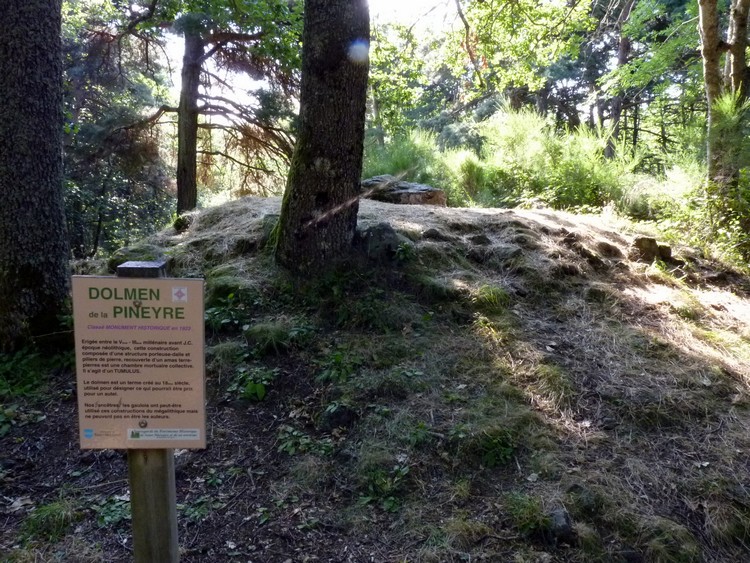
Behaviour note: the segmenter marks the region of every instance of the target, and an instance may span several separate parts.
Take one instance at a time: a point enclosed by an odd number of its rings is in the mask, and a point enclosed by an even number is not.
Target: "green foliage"
[[[641,158],[624,147],[619,147],[617,159],[605,158],[605,151],[611,138],[608,131],[583,128],[564,134],[557,132],[552,123],[532,110],[513,111],[503,106],[488,119],[475,125],[481,137],[481,157],[469,147],[441,150],[434,134],[414,130],[407,136],[398,137],[384,147],[369,147],[365,159],[365,176],[384,174],[402,175],[405,180],[429,184],[446,191],[449,205],[464,205],[509,206],[536,201],[558,208],[599,207],[611,202],[618,203]]]
[[[428,184],[439,188],[445,184],[450,172],[441,158],[434,133],[414,129],[395,138],[385,146],[373,145],[368,146],[365,154],[363,166],[363,177],[369,177],[382,174],[390,174],[408,181]]]
[[[411,429],[409,433],[408,440],[409,445],[413,447],[418,447],[423,446],[429,442],[431,438],[430,430],[428,424],[423,421],[418,421]]]
[[[382,468],[373,468],[365,474],[363,480],[363,485],[366,491],[360,498],[359,502],[364,505],[376,503],[384,510],[388,512],[398,511],[403,501],[403,495],[407,489],[410,470],[408,465],[401,463],[395,465],[389,470]]]
[[[267,395],[268,388],[279,375],[279,368],[252,367],[241,365],[238,368],[234,379],[227,389],[228,394],[232,395],[237,394],[242,398],[257,401],[262,401]]]
[[[19,406],[16,404],[11,404],[9,405],[4,405],[0,407],[0,437],[4,436],[9,432],[16,421]]]
[[[307,434],[289,425],[282,425],[279,429],[277,437],[278,451],[293,455],[303,453],[314,453],[320,455],[330,455],[333,451],[333,441],[329,438],[315,439]]]
[[[376,129],[375,136],[384,139],[404,134],[413,122],[405,108],[412,108],[416,105],[419,94],[424,63],[422,58],[416,54],[417,44],[412,29],[400,25],[393,24],[385,26],[378,26],[373,29],[371,43],[369,81],[373,96],[376,110],[373,119],[373,124]]]
[[[504,288],[490,285],[483,285],[472,295],[471,300],[476,310],[482,312],[490,314],[493,313],[499,313],[507,309],[510,302],[510,296]]]
[[[49,364],[37,351],[31,348],[25,348],[11,354],[0,354],[0,400],[7,400],[35,395],[40,393],[46,381]]]
[[[342,383],[348,380],[354,374],[358,371],[363,362],[362,358],[355,355],[346,347],[341,347],[331,351],[328,355],[318,362],[318,366],[320,370],[316,378],[317,381],[322,382]]]
[[[548,400],[553,405],[558,408],[565,408],[570,406],[574,392],[574,390],[569,377],[561,367],[552,364],[542,363],[535,368],[532,381],[529,386],[532,391]]]
[[[224,507],[226,503],[209,495],[203,495],[188,503],[178,505],[178,508],[189,522],[196,523],[203,521],[212,514],[215,510],[219,510]]]
[[[508,464],[512,459],[517,447],[518,437],[510,428],[488,426],[479,430],[463,423],[460,423],[452,427],[448,435],[452,450],[458,459],[466,459],[487,468],[492,468]]]
[[[22,534],[25,539],[41,540],[53,543],[57,542],[64,536],[71,525],[81,518],[82,514],[71,499],[61,498],[55,501],[36,507],[25,519],[22,526]]]
[[[506,495],[505,499],[505,507],[514,526],[517,529],[523,534],[531,536],[544,535],[548,529],[550,524],[549,516],[545,512],[540,498],[520,492],[513,492]]]
[[[613,160],[605,158],[605,149],[609,140],[609,132],[602,130],[598,131],[582,128],[566,134],[557,133],[551,123],[532,110],[513,111],[503,108],[480,126],[486,140],[483,147],[484,158],[496,168],[504,171],[505,185],[496,187],[498,191],[514,196],[520,201],[536,198],[553,207],[562,208],[589,206],[600,206],[606,203],[619,200],[623,185],[638,163],[637,157],[628,156],[627,151],[618,151],[621,157]]]
[[[97,524],[101,527],[114,527],[122,524],[123,522],[131,519],[131,508],[129,495],[116,495],[105,497],[101,499],[92,506],[93,511],[97,514]]]
[[[625,186],[622,197],[617,204],[617,209],[624,214],[637,220],[658,221],[667,228],[671,222],[678,222],[691,208],[695,208],[694,201],[704,181],[705,172],[700,164],[696,160],[683,159],[683,162],[676,162],[661,175],[637,175],[632,183]],[[684,232],[684,228],[678,228]]]
[[[217,331],[235,331],[242,329],[249,328],[249,324],[252,314],[251,307],[239,294],[231,293],[225,297],[217,297],[214,301],[214,305],[205,309],[205,316],[206,326],[212,330]]]
[[[750,101],[742,100],[739,94],[724,94],[715,102],[712,113],[713,117],[708,134],[708,145],[711,156],[708,181],[706,185],[707,208],[713,233],[732,241],[735,252],[745,261],[750,259],[750,191],[750,144],[747,137],[750,132]]]
[[[314,333],[313,328],[298,319],[287,317],[279,317],[270,321],[251,324],[244,329],[243,333],[256,356],[277,355],[286,351],[293,346],[302,346],[308,342]]]
[[[695,45],[699,43],[698,28],[691,23],[697,18],[697,5],[688,2],[678,3],[666,3],[655,0],[648,0],[635,3],[629,18],[623,27],[623,34],[635,42],[642,52],[648,52],[648,56],[634,56],[624,65],[618,67],[608,73],[600,80],[604,91],[652,88],[661,96],[675,98],[686,104],[693,103],[700,94],[700,86],[688,83],[687,79],[698,77],[702,71],[700,55],[695,49]],[[679,86],[682,91],[680,97],[666,90]]]
[[[163,138],[159,129],[143,122],[144,114],[167,102],[166,72],[159,58],[144,58],[138,40],[129,34],[112,43],[106,34],[92,33],[92,29],[121,24],[125,14],[119,13],[115,3],[69,0],[63,3],[63,49],[64,53],[66,133],[65,140],[65,194],[69,236],[74,256],[78,258],[91,257],[103,250],[107,253],[153,232],[169,220],[172,196],[166,188],[169,172],[162,150]]]

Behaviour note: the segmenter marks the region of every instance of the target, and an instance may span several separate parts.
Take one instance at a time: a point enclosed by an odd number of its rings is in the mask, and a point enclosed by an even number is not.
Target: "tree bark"
[[[4,24],[0,36],[0,91],[3,99],[0,105],[0,192],[2,196],[0,207],[0,350],[9,351],[21,346],[27,338],[52,330],[61,307],[68,294],[68,240],[66,234],[62,190],[62,116],[61,0],[3,0],[0,4],[0,21]]]
[[[289,174],[279,222],[276,255],[277,262],[297,274],[308,274],[329,266],[348,252],[351,247],[356,227],[363,146],[368,71],[369,17],[366,0],[307,0],[305,4],[299,126],[299,132]]]
[[[699,30],[701,38],[701,53],[703,65],[705,92],[708,107],[707,118],[708,139],[707,144],[707,164],[709,181],[715,181],[718,177],[720,166],[720,157],[716,149],[717,141],[714,124],[716,117],[714,107],[721,93],[721,73],[720,68],[721,46],[721,39],[719,31],[719,20],[717,8],[717,0],[699,0]]]
[[[204,44],[199,32],[188,28],[185,32],[185,46],[181,76],[182,80],[178,110],[177,204],[177,215],[192,210],[197,206],[197,161],[198,101],[202,60],[204,53]]]
[[[620,140],[621,132],[621,123],[625,98],[625,93],[620,91],[611,99],[611,111],[610,116],[612,123],[612,134],[607,144],[605,155],[608,158],[614,158],[616,151],[615,142]],[[632,45],[629,37],[623,34],[622,28],[629,18],[636,0],[627,0],[622,8],[616,24],[619,37],[618,46],[617,67],[621,68],[627,64],[630,54]]]
[[[748,72],[746,54],[748,43],[748,15],[750,8],[750,0],[733,0],[731,8],[728,35],[729,48],[728,65],[729,74],[727,82],[731,85],[731,91],[738,96],[738,103],[742,103],[748,96]]]

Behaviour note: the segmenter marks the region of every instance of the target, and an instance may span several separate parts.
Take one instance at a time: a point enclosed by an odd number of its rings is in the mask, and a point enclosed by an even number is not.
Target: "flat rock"
[[[661,245],[652,237],[639,236],[635,238],[631,246],[629,254],[629,259],[649,263],[655,260],[660,260],[668,263],[672,261],[672,249],[667,245]]]
[[[363,192],[362,196],[366,198],[389,203],[402,204],[413,204],[446,206],[446,195],[444,191],[428,185],[402,181],[392,175],[380,175],[362,181],[361,184]]]

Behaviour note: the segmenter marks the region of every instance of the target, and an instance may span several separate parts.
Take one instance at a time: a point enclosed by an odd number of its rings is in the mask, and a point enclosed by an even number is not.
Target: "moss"
[[[287,350],[292,345],[292,332],[293,326],[289,320],[285,318],[264,322],[254,324],[244,331],[244,335],[250,345],[259,356],[277,355]]]

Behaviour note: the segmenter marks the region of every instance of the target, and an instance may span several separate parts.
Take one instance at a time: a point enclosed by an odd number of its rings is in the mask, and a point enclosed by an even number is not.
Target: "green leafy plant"
[[[187,520],[194,523],[201,522],[213,512],[226,506],[226,503],[218,499],[212,497],[208,495],[204,495],[189,503],[178,506]]]
[[[406,490],[410,469],[408,465],[399,463],[395,465],[389,470],[378,468],[370,471],[365,480],[366,493],[360,496],[359,502],[364,505],[370,504],[376,502],[384,510],[390,512],[395,512],[401,507],[402,501],[402,496]]]
[[[227,331],[238,330],[242,328],[248,328],[251,316],[251,307],[235,293],[231,293],[224,297],[219,297],[214,300],[215,304],[205,310],[205,321],[208,328],[215,331]]]
[[[0,399],[7,399],[30,395],[40,392],[45,379],[46,368],[44,359],[37,351],[31,348],[24,348],[12,354],[0,354]]]
[[[224,476],[216,469],[212,467],[208,469],[208,474],[205,480],[206,485],[213,487],[217,487],[221,485],[224,481]]]
[[[267,523],[271,520],[271,515],[270,510],[266,507],[259,507],[257,513],[257,519],[258,525],[262,526]]]
[[[456,455],[460,457],[464,456],[487,468],[492,468],[504,465],[511,461],[515,452],[517,439],[510,430],[502,427],[496,428],[487,428],[477,431],[464,424],[458,424],[451,429],[448,436]]]
[[[278,355],[295,346],[302,346],[308,342],[314,334],[314,330],[304,318],[282,316],[243,326],[243,333],[256,358],[271,355]]]
[[[397,261],[404,263],[414,261],[416,257],[416,252],[414,247],[415,246],[409,243],[405,242],[398,245],[395,254]]]
[[[277,437],[278,451],[293,455],[300,453],[316,453],[320,455],[328,455],[332,453],[333,449],[333,441],[329,438],[325,438],[317,440],[303,432],[288,425],[282,425],[279,429]]]
[[[234,379],[227,389],[227,393],[231,395],[238,394],[242,398],[256,401],[260,401],[264,400],[267,394],[268,388],[278,376],[279,372],[279,368],[251,367],[243,365],[237,368],[236,375]]]
[[[131,508],[129,495],[115,495],[101,499],[91,507],[97,515],[97,524],[102,527],[116,526],[127,520],[131,520]]]
[[[361,358],[354,356],[345,348],[340,348],[333,351],[318,364],[321,370],[315,379],[320,382],[326,382],[341,383],[347,381],[359,368],[362,362]]]
[[[411,430],[408,437],[408,441],[411,446],[420,446],[426,444],[430,439],[430,430],[428,424],[420,420]]]

